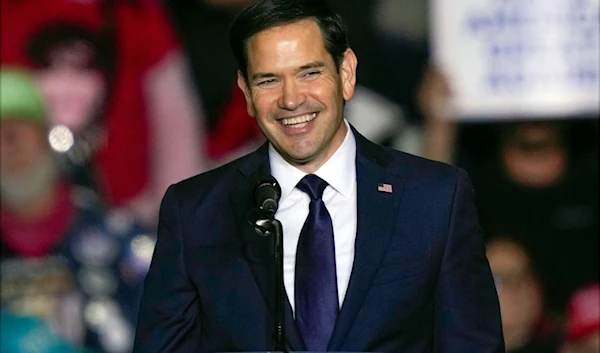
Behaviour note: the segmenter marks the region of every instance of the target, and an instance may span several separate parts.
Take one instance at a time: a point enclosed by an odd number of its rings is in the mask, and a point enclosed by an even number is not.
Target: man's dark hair
[[[336,14],[326,5],[324,0],[259,0],[240,13],[234,21],[230,30],[230,44],[240,70],[245,78],[247,78],[247,41],[254,35],[267,29],[297,22],[302,20],[311,19],[317,23],[320,29],[326,49],[332,57],[338,70],[343,60],[344,54],[349,47],[346,26],[340,16]]]

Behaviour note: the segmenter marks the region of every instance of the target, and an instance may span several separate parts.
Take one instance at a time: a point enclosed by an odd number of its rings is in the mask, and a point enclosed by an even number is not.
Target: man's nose
[[[295,82],[287,82],[283,84],[282,93],[280,98],[279,103],[280,108],[287,110],[295,110],[306,101],[306,94],[302,90]]]

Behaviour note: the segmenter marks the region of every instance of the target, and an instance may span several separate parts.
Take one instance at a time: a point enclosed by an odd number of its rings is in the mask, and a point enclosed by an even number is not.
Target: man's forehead
[[[310,39],[310,45],[312,46],[323,45],[323,38],[320,28],[315,20],[309,19],[304,19],[302,20],[288,23],[273,27],[268,28],[255,34],[248,39],[248,49],[253,48],[261,48],[265,46],[272,46],[279,42],[290,42]]]
[[[262,70],[263,66],[279,65],[285,63],[285,66],[289,66],[298,69],[317,61],[332,64],[333,60],[326,48],[319,28],[317,24],[314,20],[304,20],[267,29],[256,34],[249,39],[247,50],[249,71]]]

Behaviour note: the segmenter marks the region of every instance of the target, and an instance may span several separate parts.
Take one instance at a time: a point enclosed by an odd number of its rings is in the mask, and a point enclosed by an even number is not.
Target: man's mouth
[[[310,113],[308,114],[307,114],[295,117],[282,119],[280,121],[284,126],[292,128],[302,128],[306,126],[309,122],[315,119],[318,114],[319,113]]]

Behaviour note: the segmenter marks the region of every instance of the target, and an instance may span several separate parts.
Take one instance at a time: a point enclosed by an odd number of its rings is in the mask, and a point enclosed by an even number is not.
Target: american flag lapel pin
[[[393,192],[392,185],[390,184],[383,183],[378,185],[378,191],[388,193],[392,194],[391,193]]]

